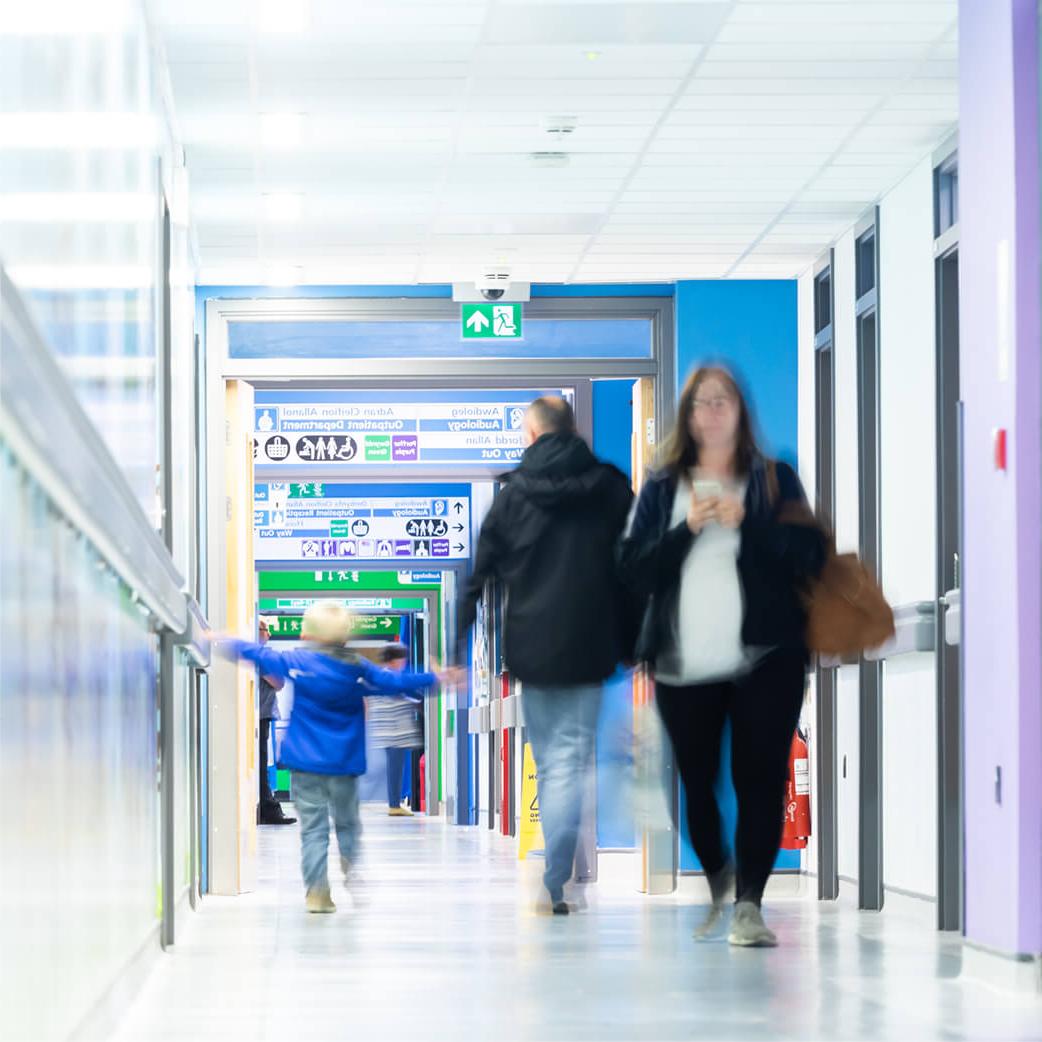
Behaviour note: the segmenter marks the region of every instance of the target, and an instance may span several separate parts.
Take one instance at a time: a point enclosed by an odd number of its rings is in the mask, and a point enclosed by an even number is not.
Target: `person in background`
[[[272,793],[268,773],[268,743],[273,720],[280,718],[277,697],[277,692],[283,689],[285,682],[284,677],[270,676],[258,673],[259,687],[258,769],[259,783],[259,802],[257,810],[257,823],[264,825],[287,825],[295,823],[297,819],[285,815],[281,805]],[[266,644],[270,638],[269,622],[262,617],[259,622],[259,643]]]
[[[671,741],[686,793],[689,836],[708,878],[713,904],[697,935],[708,936],[720,922],[732,887],[737,897],[728,940],[737,946],[773,946],[778,942],[761,915],[761,899],[780,846],[789,748],[800,712],[809,657],[804,638],[806,617],[800,594],[825,565],[825,542],[818,526],[783,522],[782,517],[810,515],[799,479],[789,465],[767,461],[756,443],[749,408],[732,374],[720,366],[694,371],[683,387],[675,431],[665,447],[662,469],[645,483],[619,557],[627,581],[650,599],[637,655],[654,668],[657,706]],[[732,773],[738,804],[735,857],[726,849],[714,787],[719,768],[724,721],[731,722]]]
[[[364,696],[373,690],[398,693],[436,686],[440,678],[434,673],[405,673],[381,669],[344,647],[353,630],[353,615],[340,603],[320,600],[307,608],[302,623],[302,639],[308,646],[279,652],[265,644],[232,639],[221,643],[222,652],[255,663],[264,675],[286,678],[292,676],[294,683],[294,706],[280,752],[280,763],[292,771],[292,787],[301,825],[301,860],[308,912],[329,914],[337,909],[331,897],[327,868],[330,818],[334,821],[345,882],[351,886],[353,869],[358,857],[361,826],[359,813],[358,778],[366,769]]]
[[[555,915],[570,913],[562,888],[572,875],[581,819],[585,772],[591,767],[603,683],[615,670],[624,652],[622,590],[617,577],[615,553],[633,498],[627,477],[614,466],[599,461],[576,431],[573,411],[565,399],[550,397],[534,400],[523,416],[526,449],[517,470],[503,476],[504,488],[495,498],[481,529],[473,571],[460,603],[460,661],[485,583],[494,576],[504,584],[507,595],[504,635],[507,669],[523,683],[522,700],[525,723],[537,770],[540,817],[545,840],[546,866],[543,879]]]
[[[385,748],[389,816],[412,816],[412,811],[402,804],[403,775],[407,753],[411,750],[415,756],[423,746],[422,715],[422,695],[415,693],[397,695],[374,694],[369,696],[367,725],[374,748]],[[391,643],[380,649],[379,662],[387,669],[397,672],[403,671],[408,663],[409,650],[401,643]]]

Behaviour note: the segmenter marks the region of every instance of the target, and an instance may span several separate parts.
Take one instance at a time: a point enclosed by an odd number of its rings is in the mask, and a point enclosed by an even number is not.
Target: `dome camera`
[[[494,301],[501,299],[510,287],[510,272],[504,269],[489,268],[482,272],[475,282],[475,286],[485,300]]]

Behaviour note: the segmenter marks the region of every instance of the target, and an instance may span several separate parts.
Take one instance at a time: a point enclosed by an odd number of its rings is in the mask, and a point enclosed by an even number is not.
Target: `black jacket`
[[[786,463],[776,463],[777,493],[771,494],[765,462],[757,460],[749,476],[738,564],[739,578],[743,594],[742,641],[748,646],[800,649],[806,654],[805,637],[806,615],[800,595],[810,580],[820,574],[825,559],[826,545],[822,530],[815,525],[782,523],[778,517],[785,508],[795,505],[806,511],[806,499],[797,474]],[[635,657],[654,666],[657,656],[672,647],[681,569],[688,551],[697,538],[684,522],[670,527],[677,482],[674,476],[664,472],[650,476],[642,489],[632,523],[620,549],[620,569],[628,588],[646,604]]]
[[[480,533],[473,571],[461,601],[459,616],[460,635],[464,638],[475,618],[476,605],[487,579],[496,578],[504,583],[507,597],[503,639],[507,668],[523,682],[544,685],[575,685],[600,682],[613,673],[622,652],[621,590],[616,565],[616,550],[633,499],[628,480],[616,467],[600,462],[578,435],[550,434],[540,438],[526,450],[518,468],[502,478],[505,485],[493,502]]]

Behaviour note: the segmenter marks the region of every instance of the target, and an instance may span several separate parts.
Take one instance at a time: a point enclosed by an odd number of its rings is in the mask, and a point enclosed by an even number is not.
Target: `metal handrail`
[[[0,438],[69,522],[84,535],[157,620],[158,624],[177,635],[189,630],[189,610],[181,577],[166,546],[151,525],[127,481],[41,336],[16,287],[0,266]]]
[[[191,657],[200,669],[207,669],[211,663],[212,643],[209,633],[209,625],[197,601],[193,597],[187,596],[187,624],[184,632],[174,639],[175,645],[182,647]]]

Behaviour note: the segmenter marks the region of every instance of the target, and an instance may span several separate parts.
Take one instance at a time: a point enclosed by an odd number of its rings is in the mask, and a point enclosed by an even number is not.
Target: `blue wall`
[[[679,389],[692,368],[709,361],[722,361],[735,371],[749,397],[765,451],[795,465],[797,457],[798,356],[797,282],[788,281],[705,281],[676,283],[677,380]],[[727,832],[732,834],[737,816],[736,800],[730,778],[730,749],[725,749],[717,792]],[[688,841],[688,829],[684,820],[685,802],[681,793],[681,870],[692,871],[701,867]],[[776,867],[798,870],[800,863],[799,851],[781,851]]]
[[[604,686],[602,708],[597,737],[597,820],[598,846],[602,848],[632,848],[636,842],[634,821],[628,798],[628,773],[632,760],[633,726],[633,696],[631,674],[620,670]],[[593,449],[598,456],[631,476],[632,400],[634,381],[630,380],[598,380],[593,382]]]
[[[735,370],[749,393],[765,450],[792,463],[796,462],[798,385],[797,286],[795,281],[680,281],[676,287],[677,391],[694,365],[708,361],[723,361]]]

